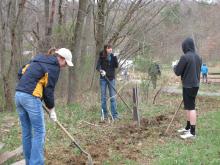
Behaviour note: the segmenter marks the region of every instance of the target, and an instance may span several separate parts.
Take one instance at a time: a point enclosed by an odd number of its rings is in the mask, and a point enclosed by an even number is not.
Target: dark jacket
[[[43,99],[45,103],[48,108],[53,108],[54,106],[54,92],[55,86],[59,76],[60,71],[60,67],[56,57],[52,55],[48,56],[40,54],[34,57],[34,59],[20,69],[18,73],[18,77],[19,81],[16,87],[16,91],[19,91],[27,93],[39,98]]]
[[[119,67],[118,66],[118,61],[117,57],[112,54],[111,52],[110,56],[109,54],[110,58],[106,57],[103,56],[103,52],[100,52],[99,58],[97,64],[98,65],[96,67],[97,71],[104,70],[106,73],[107,78],[110,80],[116,79],[115,78],[115,68]],[[100,73],[100,78],[104,78],[101,75]]]
[[[187,88],[198,87],[199,87],[200,79],[200,73],[202,61],[200,57],[195,52],[195,48],[193,40],[190,38],[188,38],[184,40],[182,44],[182,49],[184,53],[184,55],[182,55],[178,63],[174,68],[174,71],[177,76],[181,76],[182,83],[183,87]]]

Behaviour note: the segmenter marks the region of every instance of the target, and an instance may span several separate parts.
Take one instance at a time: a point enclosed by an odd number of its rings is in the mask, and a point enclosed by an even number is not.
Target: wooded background
[[[179,1],[147,0],[81,0],[77,1],[57,0],[0,0],[0,111],[11,111],[15,108],[13,100],[17,78],[17,73],[18,69],[35,55],[40,52],[46,53],[49,48],[54,47],[59,48],[64,47],[68,48],[72,51],[74,68],[63,69],[56,90],[56,98],[63,100],[67,104],[73,103],[81,93],[90,90],[97,90],[98,78],[99,77],[95,70],[96,62],[100,51],[105,43],[112,43],[114,51],[119,53],[119,60],[130,59],[137,61],[142,61],[159,60],[161,63],[170,65],[170,61],[177,59],[182,54],[181,47],[181,43],[184,38],[190,36],[195,40],[197,50],[200,54],[205,62],[207,62],[219,60],[220,42],[220,35],[219,31],[220,23],[220,7],[218,1],[211,3],[204,1],[189,1],[185,0]]]

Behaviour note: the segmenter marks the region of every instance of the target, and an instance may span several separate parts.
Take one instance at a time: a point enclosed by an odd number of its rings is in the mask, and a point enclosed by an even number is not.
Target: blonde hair
[[[47,55],[51,55],[55,54],[55,51],[58,50],[54,47],[53,47],[49,49],[47,53]]]

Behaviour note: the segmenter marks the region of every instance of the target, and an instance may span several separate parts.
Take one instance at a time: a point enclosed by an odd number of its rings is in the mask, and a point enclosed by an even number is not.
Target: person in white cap
[[[72,59],[72,54],[69,49],[63,48],[57,50],[51,49],[47,55],[43,54],[39,54],[34,57],[29,63],[25,65],[19,70],[18,75],[19,80],[16,87],[15,99],[16,105],[16,109],[18,113],[21,125],[22,131],[22,135],[23,151],[25,159],[27,165],[44,165],[44,150],[45,130],[44,113],[42,109],[42,104],[41,100],[43,100],[48,109],[50,109],[50,117],[53,121],[57,121],[57,117],[55,112],[54,95],[54,91],[56,83],[59,77],[60,69],[66,66],[73,66]]]
[[[61,48],[55,51],[55,54],[56,52],[59,56],[58,57],[60,56],[61,58],[62,56],[63,60],[64,58],[68,66],[73,66],[72,59],[72,54],[70,50],[65,48]],[[59,60],[59,57],[58,60],[61,64],[62,62],[62,60]]]

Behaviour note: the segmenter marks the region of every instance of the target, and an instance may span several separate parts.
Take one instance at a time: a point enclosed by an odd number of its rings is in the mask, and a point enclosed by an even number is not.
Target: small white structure
[[[23,50],[23,56],[32,56],[34,52],[32,51],[25,50],[24,52]]]
[[[120,60],[119,64],[121,67],[121,75],[123,80],[127,80],[127,82],[130,78],[130,74],[128,69],[130,68],[134,68],[133,65],[133,60]]]
[[[123,70],[124,69],[126,68],[127,69],[131,67],[133,67],[133,60],[120,60],[119,64]]]

